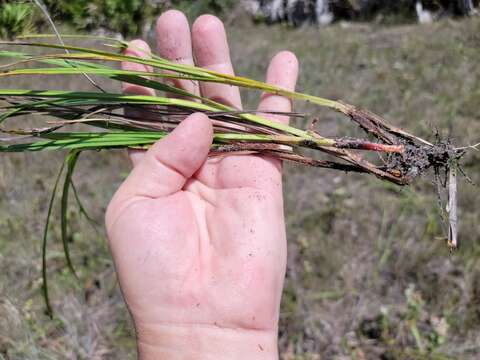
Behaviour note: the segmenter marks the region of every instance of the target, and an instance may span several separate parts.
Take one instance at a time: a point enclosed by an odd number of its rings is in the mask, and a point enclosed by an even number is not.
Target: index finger
[[[143,58],[148,58],[151,51],[149,46],[146,42],[137,39],[130,42],[128,47],[124,50],[124,55]],[[126,94],[137,95],[143,95],[154,96],[156,92],[152,89],[138,85],[123,82],[122,85],[122,92]],[[121,65],[122,70],[151,72],[152,68],[146,65],[130,62],[122,62]],[[128,152],[131,161],[134,166],[143,158],[144,152],[143,150],[134,150],[130,149]],[[146,117],[149,115],[144,112],[132,109],[127,107],[124,111],[127,117],[138,118]]]

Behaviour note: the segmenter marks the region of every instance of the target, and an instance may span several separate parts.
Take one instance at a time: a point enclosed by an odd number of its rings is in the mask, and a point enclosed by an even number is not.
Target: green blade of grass
[[[101,64],[84,61],[72,60],[62,60],[57,58],[66,55],[64,54],[58,54],[42,56],[34,56],[24,53],[2,50],[4,51],[0,51],[0,57],[10,57],[20,59],[18,62],[2,66],[0,68],[10,66],[19,65],[25,62],[38,62],[62,67],[69,68],[83,68],[88,67],[94,69],[110,69],[110,67]],[[101,74],[102,76],[111,78],[113,80],[137,85],[186,97],[194,98],[211,105],[220,105],[220,104],[206,98],[192,94],[182,89],[157,81],[138,76],[124,75],[113,75],[109,76],[107,72]]]
[[[0,68],[10,67],[24,63],[33,61],[52,65],[66,67],[72,67],[79,66],[83,67],[102,68],[108,68],[108,67],[98,63],[92,62],[73,60],[65,60],[56,58],[51,55],[41,56],[36,56],[21,52],[15,51],[4,50],[0,50],[0,57],[6,57],[10,58],[19,59],[17,62],[0,66]]]
[[[180,77],[174,75],[155,72],[136,71],[108,68],[80,67],[49,67],[45,68],[26,68],[4,71],[0,73],[0,77],[24,75],[75,75],[84,74],[98,75],[119,76],[126,75],[145,76],[167,78],[178,78],[199,81],[206,81],[205,77],[199,76]]]
[[[54,90],[33,90],[11,89],[0,89],[0,96],[21,97],[41,97],[62,99],[69,100],[73,99],[84,100],[85,104],[94,105],[94,104],[103,105],[110,103],[132,104],[155,105],[170,106],[210,112],[221,112],[234,110],[228,107],[222,106],[222,108],[218,108],[214,106],[184,99],[171,98],[155,96],[105,93],[64,91]],[[243,113],[238,116],[247,121],[273,129],[282,131],[289,134],[299,136],[307,140],[316,140],[308,132],[285,124],[269,120],[254,114]]]
[[[52,192],[49,203],[47,212],[47,216],[44,227],[42,242],[42,286],[44,301],[45,302],[47,315],[51,318],[53,318],[53,313],[49,297],[48,285],[47,272],[47,259],[46,257],[47,251],[48,229],[50,222],[53,206],[56,195],[57,190],[63,171],[64,171],[65,163],[62,163],[61,167],[59,171],[53,187]]]
[[[88,48],[73,46],[65,46],[45,43],[15,42],[0,42],[0,44],[41,47],[75,51],[85,54],[97,55],[97,59],[116,61],[126,61],[146,65],[180,74],[177,78],[184,78],[197,79],[202,81],[222,83],[247,88],[260,90],[292,99],[307,101],[345,113],[346,109],[345,105],[339,102],[311,95],[290,91],[262,82],[242,77],[224,74],[210,70],[182,64],[176,64],[156,56],[152,55],[152,59],[147,59],[133,56],[129,56]],[[71,54],[60,55],[65,58],[71,57],[74,58],[76,54]],[[125,48],[125,43],[121,41],[120,46]],[[172,74],[166,76],[172,77]]]
[[[108,93],[83,92],[69,91],[45,90],[33,90],[11,89],[0,89],[0,96],[7,97],[23,97],[54,98],[59,100],[79,100],[78,104],[88,105],[121,104],[136,104],[153,105],[170,106],[183,107],[200,111],[217,111],[216,107],[184,99],[170,98],[158,96],[136,95]]]
[[[97,228],[98,224],[90,215],[84,206],[82,202],[78,193],[78,191],[75,184],[72,178],[71,183],[72,191],[81,215],[83,215],[85,218],[96,232],[98,233],[98,229]]]
[[[108,77],[114,80],[142,86],[156,90],[163,91],[185,97],[195,98],[207,104],[223,107],[221,104],[211,100],[188,92],[180,88],[156,81],[151,80],[144,77],[127,75],[115,75],[109,76],[105,72],[102,76]],[[33,61],[43,63],[69,68],[88,67],[100,69],[109,69],[111,68],[101,64],[83,61],[73,60],[61,60],[57,59],[65,54],[58,54],[43,56],[32,56],[21,52],[5,51],[0,51],[0,57],[10,57],[22,59],[21,61],[9,65],[21,64],[23,62],[29,62]]]
[[[124,132],[97,132],[89,133],[81,132],[67,133],[61,132],[47,133],[39,135],[40,138],[49,140],[43,140],[27,143],[6,145],[0,146],[0,152],[11,152],[34,151],[67,149],[72,150],[98,150],[110,148],[128,147],[146,145],[150,145],[164,137],[169,132],[153,131],[138,131],[130,132],[126,131]],[[222,143],[241,142],[274,143],[297,146],[334,146],[335,140],[330,139],[318,139],[314,142],[295,136],[271,135],[261,134],[214,133],[213,140],[214,144]]]
[[[74,276],[78,278],[72,263],[69,249],[68,238],[68,225],[67,220],[68,204],[69,190],[71,185],[73,172],[79,156],[81,151],[70,151],[65,158],[65,162],[67,170],[64,181],[61,202],[61,236],[65,258],[67,263],[67,266]]]

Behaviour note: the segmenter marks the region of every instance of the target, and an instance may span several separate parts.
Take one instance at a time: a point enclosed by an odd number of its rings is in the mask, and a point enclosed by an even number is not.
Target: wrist
[[[227,328],[214,325],[193,324],[189,325],[162,324],[152,326],[148,328],[137,328],[138,355],[140,360],[177,359],[187,360],[192,359],[200,360],[207,359],[226,359],[230,360],[241,359],[278,360],[277,332],[273,330],[239,329]]]

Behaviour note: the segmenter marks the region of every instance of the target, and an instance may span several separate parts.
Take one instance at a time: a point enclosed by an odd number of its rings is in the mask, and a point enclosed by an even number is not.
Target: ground
[[[286,210],[289,248],[288,271],[281,313],[280,348],[283,359],[477,359],[480,355],[480,256],[479,190],[461,177],[459,185],[460,251],[450,254],[444,240],[445,230],[434,185],[428,176],[408,187],[400,188],[370,177],[287,165],[285,177]],[[295,52],[301,61],[300,90],[366,107],[413,133],[434,141],[437,133],[462,146],[480,141],[480,80],[480,17],[460,22],[446,20],[432,25],[391,27],[342,23],[323,29],[311,28],[293,30],[283,26],[236,24],[229,28],[234,63],[239,74],[262,79],[268,57],[285,48]],[[53,321],[45,316],[41,292],[41,234],[51,188],[63,154],[0,154],[0,359],[135,359],[135,347],[131,324],[117,285],[101,225],[95,230],[79,215],[73,200],[69,214],[72,230],[71,249],[79,281],[66,270],[59,237],[58,215],[52,225],[48,256],[48,272],[55,316]],[[83,154],[74,179],[86,208],[100,225],[108,201],[130,169],[124,151]],[[320,119],[317,128],[323,135],[342,136],[357,133],[347,120],[332,112],[297,103],[296,110]],[[84,81],[57,78],[39,82],[27,79],[2,81],[1,87],[89,89]],[[463,170],[475,183],[480,181],[480,152],[472,151],[463,161]],[[256,106],[256,96],[245,95],[247,109]]]

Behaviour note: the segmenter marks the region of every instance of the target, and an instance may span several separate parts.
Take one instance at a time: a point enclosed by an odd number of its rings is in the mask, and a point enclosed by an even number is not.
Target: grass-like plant
[[[0,0],[0,38],[9,38],[30,31],[32,26],[32,13],[31,11],[32,5],[27,3],[19,2],[9,2],[2,0]]]
[[[0,80],[7,77],[45,75],[50,76],[85,76],[95,85],[96,91],[88,92],[33,89],[0,89],[0,132],[4,134],[0,139],[0,152],[14,152],[66,150],[67,155],[54,185],[43,236],[43,289],[47,307],[50,313],[46,271],[47,230],[57,190],[61,187],[61,234],[67,266],[74,272],[68,249],[67,209],[70,190],[74,193],[82,213],[86,214],[77,195],[72,178],[79,155],[86,150],[105,150],[122,148],[145,149],[169,133],[185,116],[194,112],[203,112],[212,119],[215,134],[210,156],[225,156],[233,153],[262,155],[312,166],[343,171],[369,174],[398,185],[407,185],[430,169],[437,175],[444,169],[449,173],[449,218],[450,222],[449,247],[457,247],[456,228],[456,176],[457,162],[464,153],[466,148],[456,148],[447,142],[431,143],[390,124],[378,115],[345,103],[287,90],[248,78],[223,74],[202,68],[176,64],[149,53],[143,58],[128,56],[121,52],[129,45],[123,41],[107,38],[96,38],[106,43],[106,47],[91,48],[32,41],[0,42],[6,48],[13,46],[24,50],[1,50],[0,57],[7,58],[9,63],[0,67]],[[304,129],[268,120],[261,113],[236,109],[162,82],[166,78],[173,78],[225,84],[284,96],[293,100],[309,102],[342,113],[366,133],[366,138],[326,137],[316,131],[313,126]],[[93,77],[101,77],[175,94],[181,97],[128,95],[106,92],[94,82]],[[47,121],[42,127],[30,128],[8,125],[24,115],[43,115],[56,119]],[[153,72],[119,70],[118,62],[133,62],[151,67]],[[322,160],[303,155],[302,148],[312,149],[328,155],[331,160]],[[124,109],[141,110],[145,117],[125,116]],[[367,160],[363,155],[366,151],[379,154],[378,161]],[[48,51],[41,55],[30,55],[30,48],[42,48]],[[87,126],[86,131],[78,131],[77,123]],[[290,116],[304,116],[297,113],[289,113]]]

